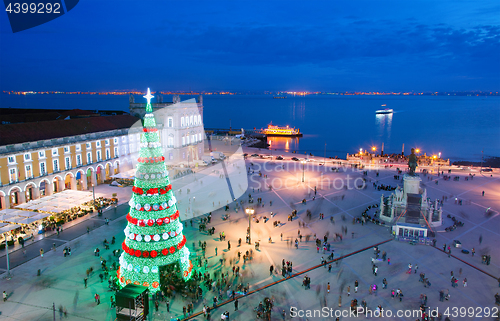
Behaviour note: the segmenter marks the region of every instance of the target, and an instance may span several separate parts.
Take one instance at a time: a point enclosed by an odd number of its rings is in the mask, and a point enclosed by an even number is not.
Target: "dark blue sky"
[[[157,90],[200,90],[261,91],[265,90],[374,91],[466,91],[471,90],[498,91],[500,86],[500,2],[496,1],[304,1],[269,0],[265,1],[128,1],[106,1],[84,0],[62,17],[35,28],[12,34],[5,11],[0,14],[0,90],[112,90],[153,88]]]

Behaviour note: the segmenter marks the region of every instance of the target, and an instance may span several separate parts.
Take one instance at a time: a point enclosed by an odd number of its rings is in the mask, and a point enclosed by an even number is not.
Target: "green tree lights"
[[[129,201],[130,211],[126,216],[128,223],[124,231],[126,239],[121,245],[124,251],[120,257],[120,267],[118,271],[118,279],[122,287],[131,283],[146,286],[153,292],[160,291],[160,282],[159,267],[179,261],[183,280],[188,280],[191,276],[192,264],[189,258],[190,253],[186,245],[186,239],[182,232],[183,226],[180,221],[175,198],[170,183],[157,128],[150,101],[153,97],[148,87],[147,98],[146,113],[143,122],[143,131],[141,138],[137,169],[131,200]]]

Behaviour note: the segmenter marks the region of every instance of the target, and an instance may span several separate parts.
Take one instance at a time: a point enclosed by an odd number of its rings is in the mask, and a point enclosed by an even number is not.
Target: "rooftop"
[[[126,128],[130,127],[140,119],[129,115],[115,115],[111,116],[100,116],[81,118],[67,119],[61,118],[57,120],[8,124],[4,124],[0,125],[0,146],[30,142],[66,137]]]

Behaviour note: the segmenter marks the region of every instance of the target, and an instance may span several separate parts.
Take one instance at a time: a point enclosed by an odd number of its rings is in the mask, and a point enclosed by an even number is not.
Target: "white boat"
[[[387,109],[378,110],[377,109],[376,114],[391,114],[393,113],[393,109],[391,109],[385,108]]]

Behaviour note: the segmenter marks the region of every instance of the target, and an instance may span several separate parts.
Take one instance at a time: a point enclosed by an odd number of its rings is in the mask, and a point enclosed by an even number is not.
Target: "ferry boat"
[[[262,130],[262,133],[266,135],[267,136],[271,136],[292,137],[302,137],[303,135],[304,134],[300,133],[300,129],[298,129],[292,128],[288,126],[284,127],[281,127],[274,125],[273,126],[271,122],[266,129]]]
[[[377,109],[376,114],[391,114],[393,113],[393,109],[389,109],[388,108],[384,109],[378,110]]]

